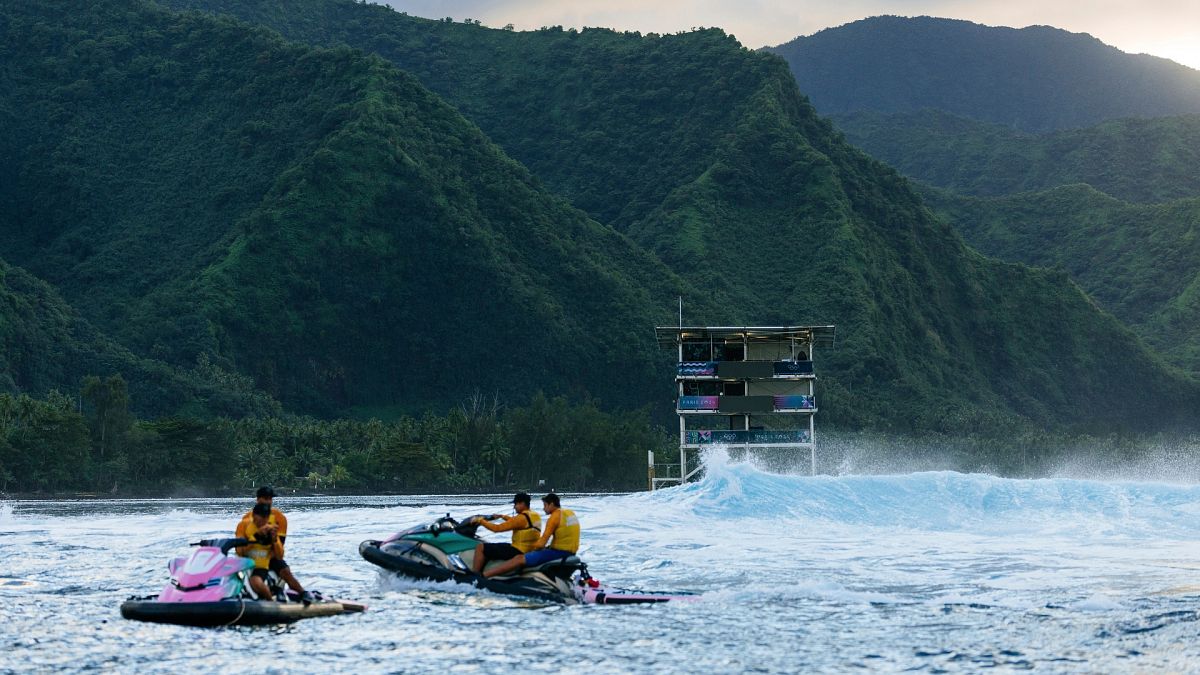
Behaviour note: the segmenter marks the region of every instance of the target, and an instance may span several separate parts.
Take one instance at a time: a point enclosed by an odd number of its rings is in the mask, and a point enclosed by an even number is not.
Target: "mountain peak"
[[[962,20],[931,17],[877,16],[820,31],[768,50],[786,58],[799,84],[821,113],[838,114],[864,110],[892,113],[932,108],[1032,132],[1081,127],[1120,117],[1152,117],[1200,112],[1200,72],[1159,57],[1126,53],[1088,34],[1039,25],[1022,28],[993,27]]]

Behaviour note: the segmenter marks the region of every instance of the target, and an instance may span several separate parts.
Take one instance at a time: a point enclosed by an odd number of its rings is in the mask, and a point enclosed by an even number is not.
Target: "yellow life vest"
[[[541,519],[540,515],[531,509],[527,509],[524,513],[518,515],[518,517],[528,517],[527,521],[531,526],[512,531],[512,546],[523,553],[527,553],[532,550],[534,546],[540,537],[540,527]]]
[[[264,544],[256,542],[256,536],[258,529],[252,518],[246,524],[244,537],[252,542],[246,547],[246,555],[254,562],[257,569],[269,569],[269,565],[273,548],[273,544]],[[277,524],[273,513],[268,519],[268,524],[272,525]]]
[[[578,551],[580,540],[580,522],[572,510],[559,508],[560,518],[558,526],[554,532],[550,548],[573,553]]]

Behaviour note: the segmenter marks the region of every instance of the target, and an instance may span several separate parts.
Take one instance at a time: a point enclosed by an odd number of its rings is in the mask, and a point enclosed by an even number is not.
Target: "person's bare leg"
[[[278,571],[279,577],[284,580],[291,589],[296,592],[302,594],[304,593],[304,589],[292,573],[289,566]]]
[[[488,578],[506,574],[512,571],[523,567],[525,563],[525,555],[520,555],[483,572],[483,576]]]
[[[484,545],[482,542],[477,544],[471,566],[472,571],[476,574],[480,573],[486,561],[483,553]]]
[[[270,601],[274,600],[267,584],[261,577],[255,576],[250,576],[249,584],[254,592],[258,597],[258,599]]]

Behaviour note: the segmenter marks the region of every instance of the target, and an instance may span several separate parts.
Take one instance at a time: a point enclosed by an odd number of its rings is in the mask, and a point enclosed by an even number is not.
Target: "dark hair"
[[[252,513],[255,515],[266,517],[270,517],[272,509],[268,504],[258,503],[253,506]]]
[[[528,493],[520,492],[515,495],[513,499],[514,504],[522,503],[529,507],[531,501],[531,497]]]
[[[258,488],[256,494],[256,498],[275,498],[275,492],[271,486],[262,486]]]
[[[546,503],[552,504],[556,506],[561,506],[560,499],[558,495],[554,493],[549,493],[542,498],[542,501]]]

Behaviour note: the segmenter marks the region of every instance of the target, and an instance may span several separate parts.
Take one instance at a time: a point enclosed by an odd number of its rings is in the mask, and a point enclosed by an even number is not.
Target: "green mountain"
[[[179,363],[194,363],[199,354],[245,374],[295,410],[329,413],[355,406],[443,407],[478,388],[521,400],[537,390],[599,396],[610,403],[637,404],[670,391],[650,327],[669,318],[677,293],[687,293],[699,310],[708,302],[628,238],[594,221],[548,191],[452,108],[395,67],[344,48],[325,51],[283,42],[279,37],[226,20],[175,14],[127,0],[81,9],[63,1],[4,7],[0,31],[5,66],[0,84],[7,119],[20,122],[5,141],[17,180],[0,185],[5,214],[0,243],[13,259],[55,283],[83,314],[136,350]]]
[[[931,190],[927,197],[932,207],[956,225],[970,243],[987,254],[1033,265],[1064,269],[1103,306],[1129,325],[1176,364],[1194,373],[1200,373],[1200,198],[1146,205],[1125,203],[1085,185],[1072,185],[1046,191],[995,198],[962,197],[945,191]]]
[[[1167,368],[1113,317],[1100,311],[1064,274],[987,260],[969,249],[953,231],[930,214],[902,177],[852,148],[807,104],[783,61],[744,48],[717,30],[669,36],[618,34],[608,30],[515,32],[412,18],[382,7],[335,0],[307,0],[283,6],[262,1],[176,0],[170,4],[227,13],[280,30],[289,38],[324,45],[345,44],[384,56],[422,80],[533,171],[537,180],[601,222],[627,233],[699,290],[684,297],[721,321],[837,323],[838,348],[820,355],[824,419],[850,426],[873,425],[927,429],[1001,428],[1017,415],[1041,424],[1113,427],[1185,423],[1198,399],[1196,383]],[[1127,377],[1144,383],[1146,398],[1116,404],[1111,383]],[[346,151],[329,171],[358,155]]]
[[[546,185],[601,222],[624,229],[657,208],[673,187],[696,178],[721,138],[713,131],[732,128],[745,104],[774,66],[770,60],[750,57],[734,39],[715,29],[682,35],[650,36],[593,28],[581,32],[554,27],[532,32],[498,31],[477,25],[421,19],[398,13],[388,7],[344,1],[303,0],[285,5],[264,0],[169,0],[159,3],[184,10],[194,8],[233,16],[280,31],[287,38],[323,46],[346,45],[383,56],[453,105]]]
[[[1156,117],[1200,112],[1200,72],[1165,59],[1124,53],[1086,34],[1077,34],[1046,26],[1032,26],[1020,29],[985,26],[964,21],[926,17],[879,16],[821,31],[770,49],[787,60],[800,86],[822,114],[840,114],[863,110],[891,113],[933,108],[970,118],[1033,132],[1093,125],[1104,120],[1129,117]]]
[[[78,391],[84,376],[120,374],[131,381],[132,400],[136,410],[148,415],[259,416],[278,413],[278,404],[257,392],[244,380],[204,362],[187,372],[151,360],[137,357],[82,319],[50,286],[22,269],[0,261],[0,394],[19,393],[42,395],[52,390],[73,394]]]
[[[1108,121],[1093,127],[1040,134],[1025,133],[1003,126],[963,118],[941,111],[928,109],[909,113],[856,112],[833,118],[850,142],[919,181],[967,195],[999,196],[1083,182],[1125,201],[1152,203],[1200,195],[1200,115]]]

